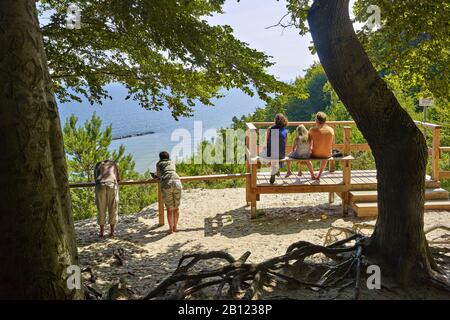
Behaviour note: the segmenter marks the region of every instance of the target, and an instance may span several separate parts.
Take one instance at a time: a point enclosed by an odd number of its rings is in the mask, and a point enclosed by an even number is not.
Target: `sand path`
[[[102,291],[120,278],[125,279],[127,283],[138,295],[142,295],[174,271],[182,254],[218,250],[224,250],[237,258],[246,251],[251,251],[250,262],[259,262],[278,255],[282,255],[291,243],[302,240],[318,244],[324,244],[326,234],[330,227],[342,227],[351,228],[355,222],[374,225],[375,219],[358,219],[352,216],[344,219],[341,215],[340,199],[331,205],[327,203],[328,194],[290,194],[262,195],[258,206],[261,217],[252,221],[249,216],[249,208],[245,206],[245,192],[242,188],[213,190],[195,189],[184,192],[180,209],[181,213],[178,233],[171,235],[167,235],[167,226],[158,227],[157,205],[153,204],[141,212],[135,215],[120,216],[116,238],[98,239],[95,218],[77,222],[76,229],[80,263],[84,267],[91,267],[97,277],[95,286]],[[425,219],[425,227],[439,224],[450,225],[450,212],[426,212]],[[119,265],[112,252],[121,247],[124,251],[123,265]],[[431,239],[444,235],[439,231],[435,231],[427,237]],[[362,229],[365,233],[370,234],[371,229]]]

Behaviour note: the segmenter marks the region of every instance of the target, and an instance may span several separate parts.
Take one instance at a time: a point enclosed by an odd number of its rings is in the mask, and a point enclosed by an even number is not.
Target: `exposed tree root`
[[[424,230],[425,235],[426,234],[430,233],[430,232],[438,229],[442,229],[448,231],[450,231],[450,227],[445,225],[435,225],[433,226],[428,228]]]
[[[359,299],[360,293],[361,272],[361,264],[362,248],[362,244],[357,239],[356,246],[356,255],[355,259],[356,263],[356,273],[355,288],[355,292],[354,299],[357,300]]]
[[[450,231],[450,227],[445,225],[435,225],[424,230],[425,234],[431,233],[431,232],[439,229],[447,231]],[[434,239],[428,241],[429,244],[450,244],[450,240],[436,240],[442,237],[441,235],[441,237]]]
[[[334,226],[328,229],[327,233],[325,236],[324,246],[329,245],[337,241],[338,237],[342,235],[344,235],[346,239],[354,235],[360,234],[364,235],[363,230],[367,229],[371,231],[373,231],[374,227],[373,225],[364,223],[354,223],[351,228],[335,227]]]
[[[143,299],[188,299],[205,289],[215,289],[215,294],[211,295],[210,290],[208,296],[218,299],[258,299],[262,297],[266,289],[280,285],[296,289],[301,288],[314,291],[333,289],[337,289],[337,294],[332,299],[338,298],[342,291],[353,286],[354,290],[354,299],[360,299],[365,267],[369,265],[370,256],[366,249],[367,237],[353,231],[368,227],[359,225],[351,229],[337,228],[341,233],[332,237],[345,234],[349,237],[324,246],[317,245],[304,241],[299,241],[290,245],[287,249],[285,254],[256,264],[247,262],[251,252],[245,252],[238,260],[228,253],[220,251],[192,254],[182,256],[175,271],[155,288],[148,292]],[[84,285],[86,299],[113,299],[117,296],[123,297],[134,293],[123,284],[119,283],[109,289],[108,294],[104,295],[91,286]],[[450,293],[449,270],[437,267],[441,273],[434,273],[423,277],[425,284]],[[437,259],[436,266],[448,264],[450,249],[436,247],[429,247],[429,254]],[[325,262],[312,262],[307,259],[316,254],[321,254],[327,258]],[[96,277],[90,267],[82,271],[90,274],[89,282],[95,283]],[[381,287],[392,294],[400,293],[386,286],[387,279],[383,276],[384,282]],[[427,229],[426,233],[439,229],[450,230],[447,226],[438,225]],[[215,268],[205,268],[202,263],[211,263],[212,261],[219,262]],[[123,256],[123,252],[115,252],[115,257],[120,261]],[[331,228],[327,235],[331,234]]]
[[[172,275],[165,279],[154,289],[147,294],[143,299],[150,299],[167,297],[168,289],[175,287],[174,293],[169,294],[169,298],[184,299],[204,288],[217,286],[215,298],[220,299],[225,297],[223,291],[226,285],[229,289],[226,298],[241,299],[257,299],[262,295],[264,288],[274,281],[280,281],[301,287],[305,287],[314,290],[328,288],[337,285],[347,279],[352,270],[356,267],[356,272],[361,266],[362,242],[363,236],[356,234],[346,239],[338,241],[328,246],[315,245],[304,241],[300,241],[289,246],[285,254],[257,264],[245,263],[251,252],[246,252],[242,257],[236,260],[227,253],[218,251],[187,255],[181,258],[177,268]],[[290,268],[294,270],[305,269],[312,269],[311,275],[320,266],[319,281],[313,282],[292,276],[285,270]],[[201,261],[211,260],[212,259],[224,260],[228,263],[211,270],[203,270],[196,273],[191,270]],[[305,262],[305,259],[320,252],[334,262],[329,264],[312,264]],[[356,241],[355,245],[347,245],[352,241]],[[358,279],[354,288],[359,288]],[[182,264],[190,259],[188,263]]]

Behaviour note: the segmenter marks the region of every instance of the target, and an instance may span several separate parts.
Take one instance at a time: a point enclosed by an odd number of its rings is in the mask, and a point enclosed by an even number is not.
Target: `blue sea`
[[[149,169],[153,170],[158,158],[158,153],[163,150],[171,151],[173,147],[183,145],[183,156],[188,156],[194,152],[199,142],[204,139],[211,140],[211,133],[223,127],[228,127],[231,123],[234,116],[239,117],[254,112],[257,107],[262,107],[265,103],[256,97],[250,97],[238,90],[223,91],[224,97],[220,99],[214,100],[214,106],[205,106],[200,103],[196,106],[192,117],[185,117],[174,120],[169,110],[157,111],[146,110],[139,106],[137,102],[125,99],[128,91],[123,86],[114,84],[106,87],[112,97],[112,100],[105,100],[102,105],[90,105],[87,101],[81,102],[60,103],[59,108],[62,126],[71,114],[78,116],[78,125],[82,125],[85,121],[90,119],[94,112],[101,118],[103,128],[112,123],[112,133],[114,138],[138,134],[151,131],[153,134],[131,137],[112,141],[110,149],[117,149],[122,144],[125,148],[127,153],[131,153],[136,163],[136,170],[142,173]],[[194,121],[198,127],[202,127],[201,134],[194,135]]]

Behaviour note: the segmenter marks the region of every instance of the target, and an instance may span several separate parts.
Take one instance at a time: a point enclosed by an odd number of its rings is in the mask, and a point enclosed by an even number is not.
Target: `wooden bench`
[[[308,161],[324,161],[322,160],[331,161],[344,161],[348,160],[350,161],[355,159],[353,157],[349,155],[349,156],[336,157],[324,158],[301,158],[303,159],[287,157],[278,160],[276,159],[266,158],[258,156],[253,159],[255,161],[261,162],[261,160],[268,161],[266,162],[273,161],[285,162],[292,161],[297,161],[301,162]]]

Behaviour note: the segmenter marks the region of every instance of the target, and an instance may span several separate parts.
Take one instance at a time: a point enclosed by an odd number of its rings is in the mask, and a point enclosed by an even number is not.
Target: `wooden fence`
[[[120,181],[119,184],[121,186],[138,185],[153,184],[157,184],[158,213],[159,217],[159,224],[160,226],[164,225],[165,221],[164,216],[164,204],[162,199],[160,183],[159,179],[148,179],[146,180],[136,180]],[[180,177],[182,182],[203,181],[220,180],[241,179],[245,179],[248,174],[246,173],[240,173],[236,174],[222,174],[202,176],[194,176]],[[69,184],[70,188],[80,188],[95,187],[95,182],[86,182],[84,183],[75,183]]]

